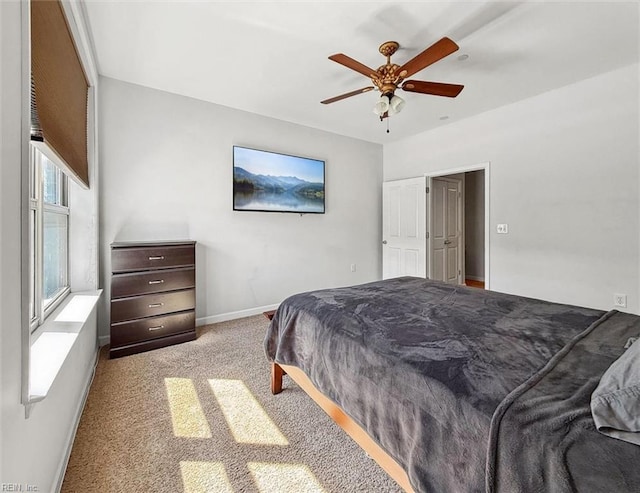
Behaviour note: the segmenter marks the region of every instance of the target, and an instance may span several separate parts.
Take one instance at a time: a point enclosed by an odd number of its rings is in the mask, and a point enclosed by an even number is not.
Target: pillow
[[[591,411],[597,429],[603,434],[638,445],[640,445],[640,338],[630,345],[628,349],[605,372],[591,398]]]

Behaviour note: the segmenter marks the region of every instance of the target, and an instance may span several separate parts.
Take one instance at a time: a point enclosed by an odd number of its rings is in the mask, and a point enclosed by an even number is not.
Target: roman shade
[[[88,83],[79,57],[61,4],[59,0],[31,0],[31,22],[32,120],[32,140],[44,142],[66,165],[66,170],[85,186],[89,186],[89,180],[87,150],[87,117]],[[42,136],[38,137],[38,123]]]

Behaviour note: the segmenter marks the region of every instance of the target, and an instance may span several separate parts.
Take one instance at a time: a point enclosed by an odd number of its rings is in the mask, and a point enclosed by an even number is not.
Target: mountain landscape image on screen
[[[252,173],[239,166],[234,166],[234,208],[241,210],[286,211],[297,212],[324,212],[324,183],[310,182],[295,176],[277,176]]]

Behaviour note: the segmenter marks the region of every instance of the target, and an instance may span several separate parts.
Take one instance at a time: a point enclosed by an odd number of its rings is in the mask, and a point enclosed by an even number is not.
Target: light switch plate
[[[497,224],[497,233],[500,234],[508,234],[508,224]]]
[[[626,308],[627,306],[627,295],[625,294],[614,294],[614,306],[617,307]]]

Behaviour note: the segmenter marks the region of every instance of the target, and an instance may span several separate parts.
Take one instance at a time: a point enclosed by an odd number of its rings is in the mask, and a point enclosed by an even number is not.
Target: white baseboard
[[[266,311],[275,310],[280,304],[273,304],[264,306],[243,310],[199,318],[196,319],[196,326],[201,326],[216,323],[247,317],[260,314]]]
[[[99,336],[98,339],[99,347],[102,347],[107,345],[110,344],[110,335],[105,335],[107,336]]]
[[[95,374],[99,358],[99,348],[95,353],[91,371],[86,379],[82,398],[79,403],[74,416],[74,424],[67,439],[66,451],[62,458],[61,462],[58,469],[56,481],[54,483],[56,493],[60,492],[70,457],[79,424],[89,393]]]

